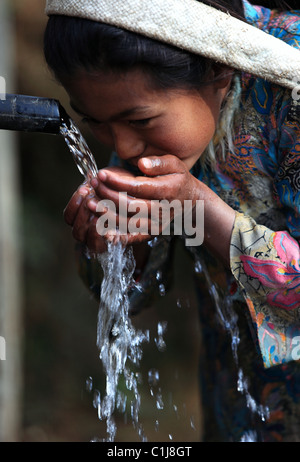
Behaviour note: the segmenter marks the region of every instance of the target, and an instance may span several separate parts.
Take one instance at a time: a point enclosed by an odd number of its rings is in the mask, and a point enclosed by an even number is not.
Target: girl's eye
[[[134,120],[129,121],[130,124],[136,126],[140,127],[144,127],[148,125],[152,119],[153,118],[148,118],[144,119]]]

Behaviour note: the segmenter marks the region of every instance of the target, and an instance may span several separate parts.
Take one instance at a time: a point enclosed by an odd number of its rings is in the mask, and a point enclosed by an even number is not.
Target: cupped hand
[[[111,194],[106,194],[105,188],[98,188],[97,195],[90,183],[85,182],[75,191],[68,203],[64,211],[64,218],[66,223],[72,227],[72,234],[75,240],[86,245],[91,252],[98,253],[104,252],[107,248],[107,241],[114,241],[119,238],[125,244],[139,243],[151,238],[151,235],[145,236],[142,232],[137,235],[132,235],[126,231],[122,236],[116,229],[127,229],[128,217],[120,215],[118,207],[115,211],[110,207],[106,207],[107,201],[111,196]],[[100,229],[99,222],[104,215],[105,220],[110,223],[114,223],[114,228]],[[128,206],[126,198],[118,193],[113,191],[116,200],[120,200],[126,210]],[[115,174],[122,175],[127,174],[125,170],[117,167],[107,167],[107,169]]]
[[[90,251],[97,253],[101,253],[105,251],[107,247],[105,239],[97,234],[96,226],[98,217],[91,212],[91,207],[90,203],[94,201],[98,202],[95,196],[95,192],[88,183],[84,183],[74,192],[64,211],[64,219],[67,224],[72,227],[72,234],[75,240],[86,245]]]
[[[135,176],[130,172],[126,170],[118,168],[100,170],[96,179],[91,181],[96,192],[100,197],[104,196],[112,200],[119,200],[116,193],[121,192],[125,192],[133,198],[145,199],[149,201],[154,200],[166,200],[171,201],[176,199],[182,202],[185,200],[192,200],[193,202],[197,199],[199,194],[198,189],[199,188],[198,181],[189,171],[184,162],[175,156],[169,155],[159,156],[155,156],[139,159],[138,166],[144,176]]]
[[[199,195],[199,181],[191,175],[184,163],[177,157],[169,155],[158,157],[150,157],[139,159],[138,166],[142,174],[138,177],[126,170],[118,168],[102,169],[98,174],[97,178],[93,179],[91,183],[95,190],[96,195],[109,202],[114,206],[110,208],[115,210],[118,217],[118,228],[122,222],[128,225],[126,238],[128,243],[141,242],[161,233],[173,220],[176,213],[182,214],[184,201],[189,199],[193,208]],[[92,212],[104,211],[103,206],[92,201],[89,205]],[[180,204],[176,207],[166,207],[170,215],[163,214],[161,207],[163,200],[167,204]],[[106,201],[101,201],[104,206]]]

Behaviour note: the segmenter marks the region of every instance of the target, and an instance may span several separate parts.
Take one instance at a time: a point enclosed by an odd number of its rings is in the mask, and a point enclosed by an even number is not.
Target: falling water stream
[[[139,374],[131,370],[128,364],[128,360],[136,367],[142,356],[142,342],[149,342],[149,331],[143,332],[135,330],[129,315],[128,289],[133,282],[132,276],[135,268],[135,261],[131,247],[127,247],[122,244],[121,239],[115,239],[114,242],[107,242],[107,251],[97,256],[103,272],[97,327],[97,344],[100,356],[106,376],[106,395],[101,398],[100,391],[96,391],[94,397],[94,406],[97,410],[99,419],[106,421],[107,437],[104,441],[114,442],[117,429],[113,414],[116,409],[125,412],[126,406],[126,398],[118,389],[120,376],[124,377],[127,389],[133,392],[133,398],[130,404],[130,412],[133,424],[141,440],[146,441],[143,428],[139,421],[139,413],[141,400],[138,388]],[[72,119],[62,121],[61,132],[73,156],[75,162],[81,174],[88,180],[96,176],[98,171],[94,157],[82,135]],[[88,378],[88,387],[92,388],[92,379]]]
[[[108,252],[101,254],[99,258],[104,274],[101,289],[100,305],[98,321],[97,344],[100,351],[100,355],[106,374],[106,395],[103,400],[98,402],[98,414],[100,419],[105,419],[107,423],[108,441],[114,441],[116,426],[112,415],[118,403],[119,411],[121,402],[124,406],[123,398],[118,391],[119,378],[123,373],[127,389],[133,391],[133,398],[130,407],[132,422],[141,440],[146,440],[142,426],[139,421],[139,413],[141,401],[138,389],[139,375],[128,367],[128,358],[133,365],[138,366],[142,356],[142,343],[149,340],[149,332],[136,331],[129,315],[129,302],[127,292],[132,282],[132,277],[135,267],[135,263],[131,248],[127,248],[119,241],[115,243],[108,242]]]
[[[60,132],[64,139],[66,143],[81,174],[87,179],[97,176],[98,170],[96,162],[93,155],[84,138],[72,119],[68,118],[70,119],[63,120],[61,125]]]
[[[117,429],[113,414],[116,409],[125,412],[127,398],[118,389],[119,378],[123,375],[127,389],[133,392],[133,398],[130,404],[130,411],[132,422],[141,440],[147,441],[142,425],[139,421],[139,413],[141,400],[138,388],[139,382],[139,374],[130,370],[128,359],[134,366],[138,366],[142,356],[142,344],[149,341],[149,331],[144,332],[136,331],[129,315],[129,302],[127,293],[129,286],[134,283],[132,278],[135,267],[135,262],[131,248],[122,245],[121,240],[117,238],[113,243],[108,241],[108,251],[97,256],[103,272],[97,328],[97,345],[106,376],[106,395],[101,398],[99,390],[94,393],[94,406],[97,410],[99,419],[106,421],[107,437],[104,441],[114,441]],[[195,271],[204,273],[206,279],[220,319],[224,327],[231,335],[233,356],[238,368],[237,390],[245,396],[247,405],[251,412],[260,416],[263,422],[268,416],[269,412],[267,408],[257,404],[250,394],[248,388],[248,381],[238,363],[238,346],[240,341],[236,315],[229,299],[221,302],[216,286],[211,282],[207,269],[195,251]],[[88,180],[97,175],[98,169],[94,158],[86,142],[73,121],[71,119],[62,121],[61,132],[73,156],[80,173]],[[166,329],[166,323],[159,323],[155,342],[158,349],[162,351],[165,347],[163,336]],[[148,372],[148,381],[152,396],[159,381],[159,372],[153,369]],[[164,408],[160,388],[156,394],[156,409]],[[256,432],[250,432],[241,439],[247,442],[256,441]],[[160,284],[160,294],[164,296],[164,285]],[[92,379],[88,378],[88,387],[92,389]],[[156,279],[160,282],[161,275],[158,271]]]
[[[231,344],[233,357],[238,371],[237,384],[236,384],[238,392],[245,396],[247,406],[252,415],[257,415],[264,423],[269,417],[269,409],[266,407],[256,402],[249,391],[249,381],[239,364],[238,351],[238,346],[240,342],[238,323],[238,317],[233,308],[231,298],[226,296],[221,302],[217,287],[212,281],[205,264],[198,253],[194,252],[195,262],[195,271],[204,274],[207,284],[209,288],[211,297],[215,305],[219,318],[224,328],[231,335]],[[242,437],[241,442],[258,442],[258,436],[256,432],[252,430],[245,433]]]

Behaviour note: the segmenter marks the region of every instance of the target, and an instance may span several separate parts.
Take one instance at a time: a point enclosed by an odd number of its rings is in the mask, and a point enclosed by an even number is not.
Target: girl
[[[119,192],[127,192],[127,207],[141,200],[150,208],[152,200],[191,200],[195,211],[198,200],[204,201],[204,245],[188,248],[201,270],[196,273],[203,344],[200,365],[203,402],[205,441],[246,441],[251,434],[258,441],[300,441],[300,374],[297,342],[300,338],[299,310],[300,306],[299,215],[300,128],[291,90],[273,82],[272,72],[267,78],[256,77],[248,71],[255,62],[255,53],[247,60],[254,42],[237,46],[237,59],[229,41],[225,47],[211,47],[205,41],[211,16],[225,11],[238,18],[241,32],[249,22],[253,27],[253,35],[260,28],[295,48],[299,46],[300,12],[272,10],[253,6],[246,0],[206,2],[216,10],[203,9],[203,53],[185,51],[193,42],[184,12],[168,11],[166,29],[175,22],[173,43],[167,44],[139,33],[140,23],[130,16],[136,7],[135,0],[119,3],[117,7],[126,8],[119,17],[123,28],[104,11],[113,7],[109,2],[48,0],[49,20],[45,36],[45,56],[49,65],[70,96],[71,104],[89,126],[97,139],[115,151],[110,166],[100,171],[96,178],[78,188],[65,209],[65,220],[73,229],[73,237],[94,252],[106,250],[106,238],[97,232],[97,203],[105,198],[118,204]],[[162,235],[151,248],[147,242],[152,236],[128,234],[128,243],[133,245],[137,263],[137,273],[144,297],[157,290],[156,271],[169,271],[173,238]],[[144,302],[140,291],[132,291],[131,298],[133,311]],[[222,41],[225,34],[216,22],[215,32]],[[153,2],[161,15],[166,2]],[[98,290],[100,281],[90,280],[88,285]],[[215,58],[220,49],[225,58],[217,63]],[[250,395],[256,400],[255,409],[248,404]],[[267,42],[270,38],[265,34],[258,37]],[[232,33],[232,47],[238,39]],[[102,20],[97,20],[99,7]],[[249,378],[247,387],[242,377]],[[272,71],[276,75],[276,62]]]

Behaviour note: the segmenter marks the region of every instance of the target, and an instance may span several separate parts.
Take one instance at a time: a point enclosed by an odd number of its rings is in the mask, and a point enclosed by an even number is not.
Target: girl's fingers
[[[104,183],[100,182],[97,191],[97,196],[99,196],[103,199],[100,200],[95,197],[87,201],[87,206],[91,212],[100,214],[103,212],[103,208],[109,207],[117,213],[123,214],[126,209],[126,213],[130,216],[132,213],[136,213],[138,209],[142,209],[143,211],[150,206],[150,201],[139,198],[136,198],[127,193],[128,192],[117,191],[108,187]]]
[[[119,200],[119,193],[126,193],[128,197],[132,199],[136,198],[145,199],[160,199],[164,197],[164,193],[170,183],[170,179],[171,175],[165,176],[147,177],[133,177],[124,175],[120,176],[115,176],[115,174],[111,173],[107,174],[105,182],[103,180],[93,184],[98,197],[113,200],[116,204]],[[178,177],[177,173],[176,175],[172,175]]]
[[[63,213],[64,219],[68,225],[73,226],[73,224],[77,215],[78,211],[84,200],[90,192],[89,188],[85,186],[82,186],[78,188],[78,189],[73,195],[70,200]]]
[[[128,244],[135,242],[139,242],[150,238],[151,227],[151,223],[147,201],[137,200],[130,201],[128,206],[126,196],[123,203],[117,207],[113,201],[104,200],[98,201],[97,207],[97,217],[95,220],[96,233],[105,240],[114,241],[115,239],[119,239]],[[89,234],[91,235],[91,231],[89,230]]]
[[[177,173],[186,173],[186,168],[182,161],[178,158],[174,156],[170,155],[165,155],[163,156],[151,156],[140,159],[138,163],[139,168],[145,175],[150,176],[155,176],[172,174]]]
[[[83,185],[74,193],[64,211],[64,216],[66,223],[72,226],[72,234],[74,239],[82,243],[86,244],[90,251],[97,253],[103,253],[107,248],[107,241],[111,241],[117,239],[121,239],[124,244],[138,243],[151,238],[146,232],[138,232],[140,227],[141,230],[148,230],[148,201],[139,200],[110,189],[101,183],[100,191],[100,195],[103,199],[99,200],[92,194],[92,190],[88,187]],[[132,233],[128,228],[128,224],[132,215],[135,215],[142,208],[144,212],[140,216],[136,229]],[[120,230],[124,233],[120,235]]]
[[[68,204],[64,212],[64,216],[66,223],[72,226],[72,234],[75,239],[80,242],[85,243],[88,229],[90,225],[93,215],[91,211],[87,206],[87,202],[92,199],[92,193],[90,188],[82,184],[78,189],[73,195]]]
[[[187,173],[186,167],[180,159],[170,155],[166,155],[159,157],[148,157],[139,160],[139,169],[148,176],[135,176],[125,170],[119,171],[108,170],[104,169],[98,173],[97,179],[92,180],[92,184],[98,196],[108,198],[114,201],[118,201],[117,192],[125,192],[130,196],[143,199],[149,198],[158,200],[164,198],[169,199],[172,195],[171,189],[178,185],[182,179],[182,175]]]
[[[100,237],[96,227],[97,219],[96,217],[93,217],[87,231],[86,236],[86,244],[90,251],[97,253],[102,253],[106,251],[107,249],[107,245],[105,240],[101,235]]]
[[[75,239],[80,242],[85,243],[86,241],[86,235],[89,227],[90,227],[93,216],[89,210],[87,208],[84,203],[82,203],[79,209],[75,219],[73,223],[72,230],[72,234],[74,238]]]

